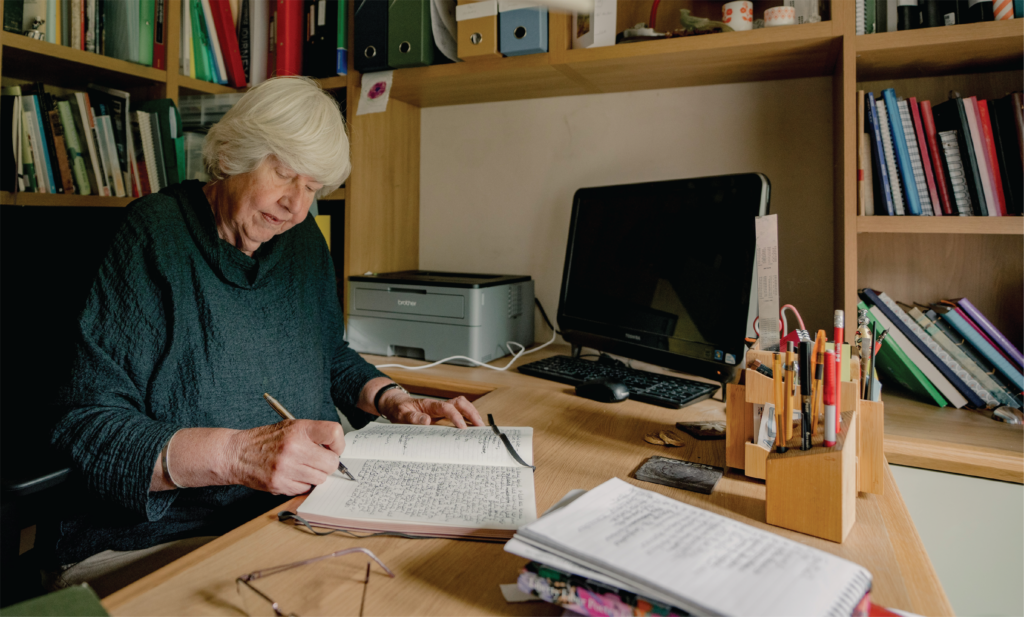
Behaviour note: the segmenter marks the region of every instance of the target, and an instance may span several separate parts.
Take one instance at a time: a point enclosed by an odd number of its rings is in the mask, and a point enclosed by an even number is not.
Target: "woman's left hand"
[[[479,412],[471,402],[463,396],[444,401],[432,399],[414,398],[397,389],[384,393],[380,402],[381,414],[393,423],[429,425],[445,419],[450,421],[458,428],[466,428],[468,424],[475,426],[485,426]]]

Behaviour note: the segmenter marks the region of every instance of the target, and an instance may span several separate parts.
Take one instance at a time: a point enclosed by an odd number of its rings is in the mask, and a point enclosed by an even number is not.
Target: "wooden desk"
[[[765,524],[765,484],[729,470],[710,496],[639,482],[628,476],[651,455],[666,455],[724,467],[724,441],[699,441],[686,437],[686,446],[671,449],[643,442],[644,433],[669,428],[682,419],[725,419],[722,402],[705,401],[682,410],[671,410],[632,401],[616,404],[602,404],[575,396],[571,387],[515,373],[442,366],[420,372],[388,371],[394,378],[416,391],[447,394],[463,392],[473,397],[482,414],[493,413],[498,425],[534,427],[537,509],[540,514],[571,489],[595,487],[612,476],[855,561],[867,567],[874,576],[874,600],[879,604],[925,615],[952,615],[952,610],[888,468],[885,477],[885,496],[861,495],[858,499],[858,521],[846,542],[840,545]],[[395,538],[346,539],[337,535],[316,537],[304,529],[277,522],[274,512],[259,517],[102,601],[113,615],[241,615],[243,609],[233,581],[241,574],[354,546],[368,547],[398,574],[396,579],[374,576],[366,598],[365,615],[453,615],[476,614],[557,615],[562,610],[545,603],[506,604],[497,586],[514,582],[525,560],[504,552],[501,545],[445,540],[411,540]],[[334,586],[323,610],[341,615],[358,614],[361,586],[348,579]],[[281,509],[296,509],[300,496]],[[394,360],[370,357],[377,364]]]

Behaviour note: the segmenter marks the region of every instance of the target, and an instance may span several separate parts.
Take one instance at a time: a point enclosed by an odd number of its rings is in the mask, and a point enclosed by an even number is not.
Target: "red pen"
[[[833,447],[836,443],[837,422],[838,415],[836,407],[836,377],[839,367],[834,358],[835,354],[831,351],[825,351],[825,366],[832,369],[827,368],[824,373],[823,400],[825,410],[824,443],[825,447]]]
[[[834,399],[841,395],[842,369],[842,356],[844,337],[845,316],[843,310],[835,310],[834,319],[834,337],[835,366],[836,372],[834,376]],[[839,427],[841,422],[838,409],[840,405],[836,405],[835,420],[835,426]]]

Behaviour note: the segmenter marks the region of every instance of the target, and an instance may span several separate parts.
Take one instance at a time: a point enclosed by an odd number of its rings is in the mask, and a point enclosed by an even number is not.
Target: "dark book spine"
[[[241,0],[240,13],[238,19],[237,35],[239,43],[241,60],[245,77],[246,83],[251,83],[250,56],[251,52],[250,11],[250,0]]]
[[[888,3],[897,1],[895,0],[876,0],[876,7],[875,14],[876,26],[875,33],[883,33],[888,31]]]
[[[66,194],[74,194],[75,190],[72,171],[64,135],[64,130],[60,120],[59,113],[51,99],[50,106],[50,110],[47,112],[48,118],[54,138],[54,146],[58,161],[58,165],[60,172],[62,186]]]
[[[965,23],[974,23],[985,22],[994,20],[994,13],[992,0],[967,0],[967,7]]]
[[[898,0],[897,13],[898,22],[897,23],[897,30],[901,31],[915,29],[919,28],[921,23],[921,15],[917,0]]]
[[[53,192],[64,194],[63,179],[60,172],[59,161],[55,144],[53,130],[49,114],[51,110],[51,104],[49,96],[45,92],[42,83],[36,83],[35,89],[42,116],[42,124],[41,129],[45,134],[45,138],[47,149],[47,155],[54,178]]]
[[[919,4],[922,12],[923,27],[936,27],[945,25],[945,20],[943,16],[945,8],[940,0],[920,0]]]
[[[5,0],[3,12],[3,29],[6,31],[19,34],[22,32],[23,10],[24,0]]]

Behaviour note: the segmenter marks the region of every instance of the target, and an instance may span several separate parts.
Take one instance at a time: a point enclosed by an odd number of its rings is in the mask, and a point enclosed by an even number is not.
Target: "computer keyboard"
[[[517,371],[525,374],[575,386],[591,380],[605,379],[623,383],[630,389],[630,399],[670,408],[679,408],[709,398],[720,386],[631,368],[615,359],[590,361],[563,355],[557,355],[520,366]]]

